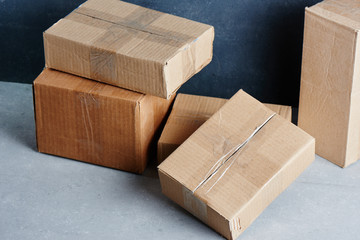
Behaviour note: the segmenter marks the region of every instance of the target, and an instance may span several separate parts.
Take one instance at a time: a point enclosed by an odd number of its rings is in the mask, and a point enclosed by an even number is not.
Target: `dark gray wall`
[[[196,75],[181,88],[179,92],[230,98],[240,87],[261,101],[298,106],[298,101],[301,61],[304,12],[305,6],[311,6],[320,0],[186,0],[179,1],[163,0],[128,0],[132,3],[213,25],[215,29],[214,55],[213,60],[206,68]],[[83,0],[0,0],[0,80],[18,82],[31,83],[40,72],[44,65],[42,42],[42,32],[83,2]]]

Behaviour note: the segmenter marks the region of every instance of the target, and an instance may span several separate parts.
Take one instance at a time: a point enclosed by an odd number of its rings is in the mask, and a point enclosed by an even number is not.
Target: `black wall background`
[[[213,25],[215,29],[214,54],[213,60],[210,64],[181,87],[179,92],[210,96],[229,98],[241,87],[260,101],[298,106],[301,64],[304,14],[304,8],[320,1],[318,0],[177,0],[127,0],[129,2],[190,19]],[[31,83],[44,67],[42,32],[49,27],[59,19],[65,16],[85,0],[0,0],[0,81]]]

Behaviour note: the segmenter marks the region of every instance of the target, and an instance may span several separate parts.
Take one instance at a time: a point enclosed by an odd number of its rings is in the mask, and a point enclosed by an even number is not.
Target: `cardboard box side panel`
[[[100,165],[133,172],[139,172],[136,160],[134,130],[135,115],[133,102],[109,97],[105,97],[98,94],[101,90],[102,84],[93,87],[89,89],[80,84],[81,89],[70,90],[39,84],[35,83],[35,91],[38,141],[39,151],[51,154]]]
[[[360,92],[356,92],[358,93],[353,93],[351,97],[350,118],[348,134],[348,141],[346,153],[346,159],[345,163],[343,167],[345,167],[355,162],[360,159]]]
[[[161,140],[165,142],[180,145],[197,130],[206,120],[206,119],[196,119],[183,118],[175,116],[165,125],[164,131],[163,129],[164,134],[162,135]]]
[[[295,155],[289,161],[267,184],[263,186],[263,187],[254,198],[250,200],[246,206],[241,210],[239,214],[230,221],[230,226],[233,238],[235,239],[264,211],[266,207],[280,195],[302,172],[312,163],[315,157],[315,142],[313,139],[309,144],[305,146]]]
[[[263,104],[267,107],[290,122],[291,122],[292,118],[292,110],[290,106],[279,105],[273,104]]]
[[[357,161],[360,157],[360,68],[358,67],[360,63],[360,43],[359,32],[357,32],[356,39],[356,47],[354,53],[354,70],[352,90],[351,96],[350,107],[350,112],[349,125],[346,155],[346,160],[344,166],[345,167]]]
[[[108,80],[107,82],[113,85],[123,87],[134,91],[141,92],[163,98],[170,98],[170,94],[167,92],[165,83],[163,75],[164,68],[162,64],[152,61],[147,61],[140,59],[133,58],[120,54],[116,54],[116,61],[114,67],[114,71],[117,77],[112,80]],[[104,77],[100,76],[96,76],[99,81],[103,81]]]
[[[184,83],[203,68],[211,62],[212,58],[212,52],[214,36],[214,31],[213,27],[211,27],[194,41],[183,47],[176,55],[171,58],[167,60],[164,70],[164,77],[166,82],[167,90],[168,94],[172,94]]]
[[[183,94],[177,94],[176,104],[175,104],[172,112],[174,116],[185,118],[201,118],[205,120],[209,118],[229,100],[225,99],[212,97],[199,96],[197,95]]]
[[[316,152],[321,156],[343,167],[345,158],[349,118],[351,89],[353,76],[353,68],[348,66],[353,66],[354,62],[353,54],[355,46],[355,32],[307,11],[305,18],[304,40],[302,70],[299,109],[299,116],[298,125],[316,139]]]
[[[159,171],[159,175],[162,191],[162,193],[176,203],[212,228],[219,233],[228,239],[231,239],[231,235],[229,227],[229,222],[219,214],[210,208],[205,205],[205,210],[206,214],[200,217],[195,213],[198,211],[196,204],[186,206],[184,202],[184,187],[178,182],[165,173],[160,169]],[[204,212],[204,209],[200,210]]]
[[[157,157],[157,163],[159,164],[165,160],[172,152],[176,150],[179,145],[177,144],[173,144],[165,143],[159,140],[157,150],[158,148]]]
[[[56,36],[51,35],[44,32],[44,48],[46,67],[56,69],[88,78],[90,78],[90,66],[89,59],[90,51],[87,46],[77,43],[78,42],[67,41]]]
[[[162,127],[164,126],[166,118],[169,115],[170,107],[175,97],[175,95],[170,98],[169,100],[149,95],[145,95],[140,101],[139,104],[141,111],[140,110],[141,130],[141,137],[142,147],[141,151],[143,156],[147,158],[156,158],[156,145],[160,135]]]
[[[352,89],[352,94],[356,94],[360,92],[360,68],[358,67],[360,63],[360,31],[356,31],[356,35],[355,39],[356,44],[355,45],[354,54],[353,58],[354,58],[353,72]]]
[[[306,11],[305,16],[305,21],[303,54],[307,61],[303,61],[306,67],[302,68],[304,77],[303,80],[314,85],[314,87],[321,88],[328,91],[349,92],[351,91],[353,76],[354,54],[356,42],[356,31],[335,23],[312,13],[313,12]],[[322,68],[318,68],[318,66],[322,66]]]

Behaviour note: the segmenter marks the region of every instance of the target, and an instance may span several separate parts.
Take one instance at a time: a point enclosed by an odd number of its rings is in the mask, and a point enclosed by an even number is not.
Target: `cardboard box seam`
[[[179,38],[174,37],[163,34],[158,33],[154,32],[144,29],[134,27],[124,24],[115,22],[94,16],[76,11],[77,10],[76,8],[73,12],[77,14],[82,15],[96,19],[102,21],[106,22],[119,26],[130,29],[146,33],[158,36],[166,39],[173,40],[184,43],[184,45],[188,44],[190,42],[184,41],[183,41]],[[211,26],[203,23],[200,23],[209,26]],[[161,13],[164,14],[168,14],[166,13]],[[157,11],[160,13],[162,12]],[[201,36],[203,34],[202,32]],[[139,5],[134,5],[137,6]],[[171,15],[174,16],[176,15]],[[170,15],[169,13],[168,15]]]

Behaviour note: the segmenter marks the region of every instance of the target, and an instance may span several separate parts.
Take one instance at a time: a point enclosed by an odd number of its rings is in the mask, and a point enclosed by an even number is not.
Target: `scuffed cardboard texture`
[[[360,48],[359,43],[360,15],[360,8],[359,1],[349,0],[340,1],[325,1],[305,10],[305,21],[303,55],[298,125],[316,138],[316,153],[341,167],[346,167],[360,158],[360,83],[359,66]]]
[[[155,145],[157,140],[155,136],[168,111],[173,99],[168,100],[115,87],[54,70],[45,69],[34,82],[34,89],[36,124],[37,145],[40,152],[56,155],[104,166],[142,174],[145,168],[147,161],[151,156],[149,147]]]
[[[158,144],[157,159],[159,164],[164,160],[193,133],[220,108],[229,100],[219,98],[182,94],[177,94],[171,113],[161,134]],[[289,121],[291,121],[292,113],[291,107],[287,106],[271,104],[264,104],[269,108]]]
[[[228,239],[234,239],[238,237],[274,199],[298,177],[315,158],[315,139],[287,120],[275,114],[243,148],[235,157],[234,163],[227,169],[229,165],[225,164],[206,184],[200,185],[209,175],[210,170],[219,159],[235,146],[244,142],[253,132],[256,128],[263,124],[265,120],[275,113],[261,103],[244,92],[239,91],[212,116],[202,125],[159,166],[159,175],[163,193]]]
[[[214,34],[214,28],[208,25],[152,10],[117,0],[89,0],[80,6],[67,16],[56,23],[44,32],[44,43],[46,66],[52,68],[89,78],[128,89],[165,98],[169,98],[180,86],[209,63],[212,58],[212,54]]]

